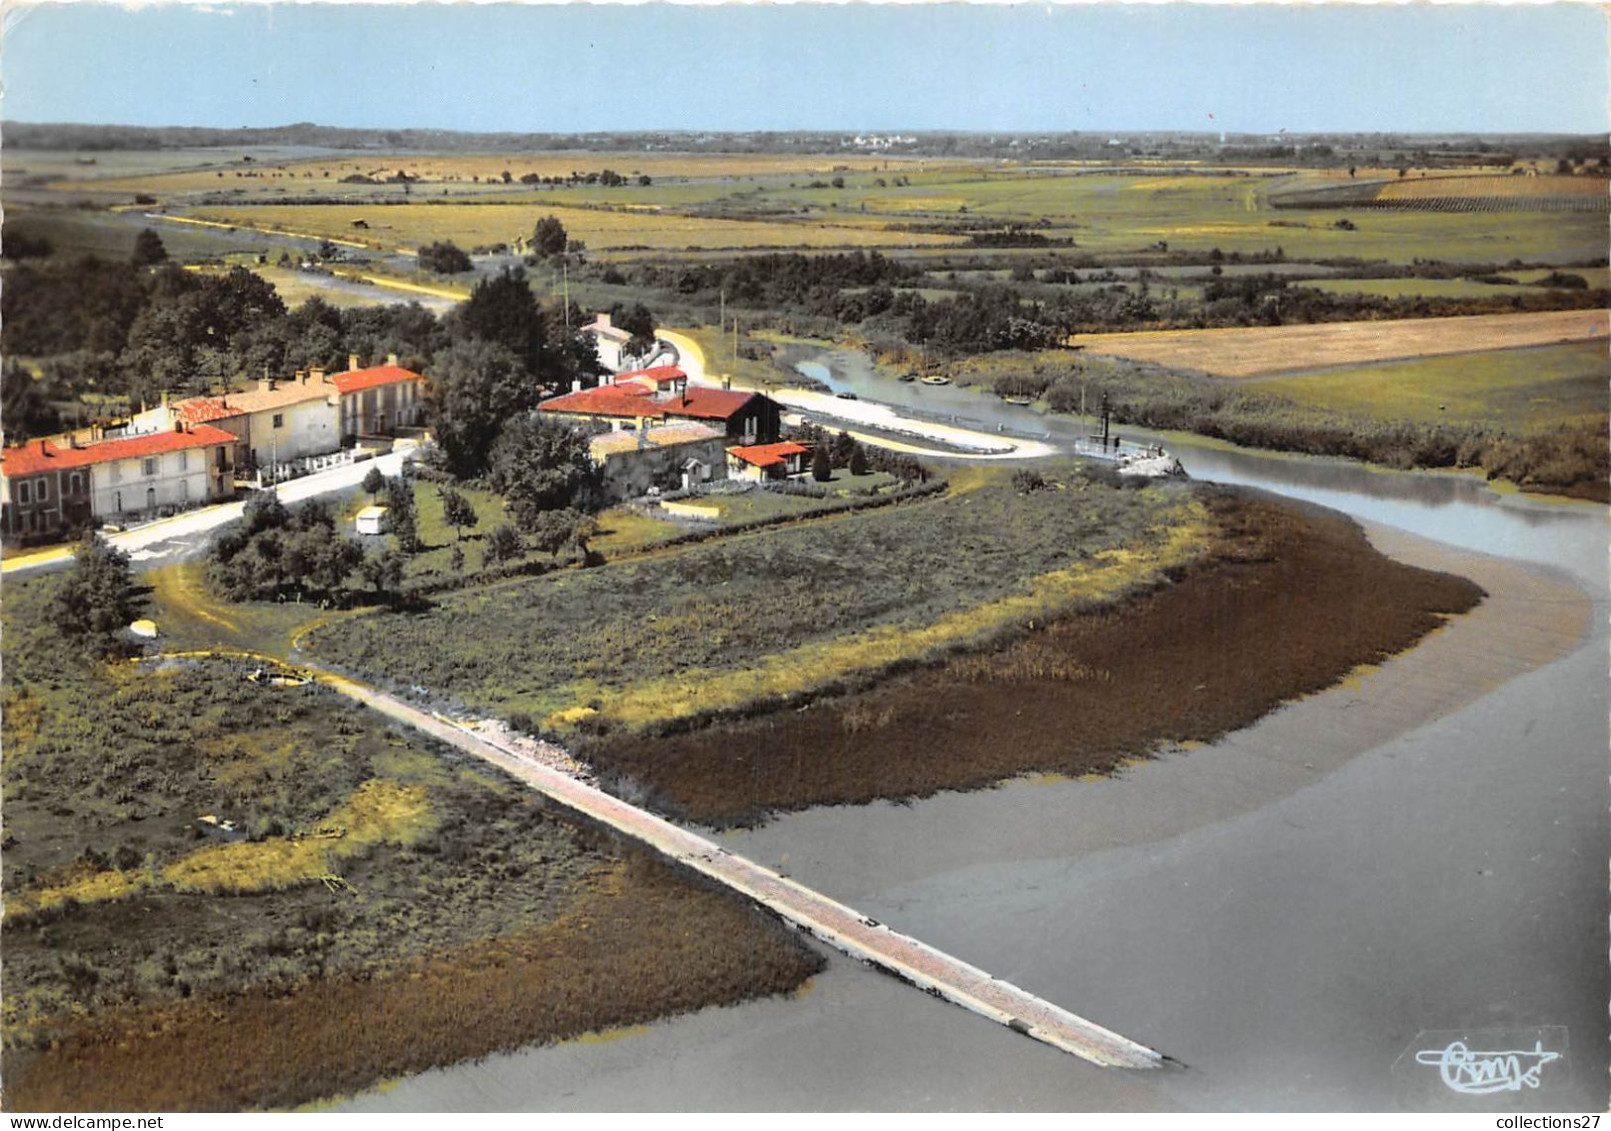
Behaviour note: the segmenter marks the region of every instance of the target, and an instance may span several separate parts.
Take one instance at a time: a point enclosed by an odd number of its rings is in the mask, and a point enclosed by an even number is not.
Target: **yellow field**
[[[1129,358],[1226,377],[1240,378],[1417,357],[1426,357],[1607,338],[1608,312],[1600,309],[1553,312],[1492,315],[1453,318],[1331,323],[1269,327],[1083,335],[1077,340],[1091,354]]]
[[[1378,200],[1405,200],[1447,197],[1606,196],[1611,187],[1611,182],[1604,177],[1559,175],[1525,176],[1494,173],[1481,175],[1416,177],[1393,181],[1383,186],[1378,195]]]
[[[667,251],[694,248],[933,246],[959,243],[953,236],[886,231],[847,217],[845,224],[814,221],[797,223],[708,219],[645,211],[622,212],[529,205],[353,205],[266,205],[197,209],[196,217],[237,227],[352,241],[358,238],[373,248],[408,251],[435,240],[448,239],[465,248],[529,238],[538,219],[551,214],[559,218],[572,239],[583,239],[591,252],[633,247]],[[360,218],[368,225],[367,230],[352,227]]]
[[[897,172],[960,166],[963,162],[860,155],[689,154],[630,152],[552,151],[543,153],[474,155],[333,154],[323,158],[232,166],[221,179],[214,169],[96,178],[96,189],[162,194],[217,190],[222,179],[232,188],[242,187],[234,171],[254,171],[258,181],[282,179],[300,186],[328,184],[355,173],[383,177],[401,170],[428,183],[499,181],[507,169],[516,183],[525,174],[562,178],[574,172],[597,172],[607,168],[633,178],[645,173],[656,181],[666,178],[747,177],[796,174],[828,175],[835,171],[864,172],[889,168]],[[53,187],[71,187],[71,180]]]

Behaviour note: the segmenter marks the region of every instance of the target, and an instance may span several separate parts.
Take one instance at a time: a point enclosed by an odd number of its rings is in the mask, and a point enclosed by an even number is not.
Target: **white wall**
[[[119,513],[119,495],[121,491],[121,514],[132,514],[166,506],[197,505],[208,501],[213,466],[216,461],[216,448],[195,448],[180,452],[167,452],[156,456],[110,461],[90,467],[93,512],[97,519],[115,518]],[[146,475],[144,465],[147,459],[155,462],[155,475]]]
[[[255,449],[257,461],[266,465],[272,458],[284,462],[305,456],[326,454],[340,449],[339,419],[337,407],[325,399],[297,403],[278,409],[250,413],[248,435],[250,448]],[[275,415],[282,416],[282,426],[277,429],[272,426]]]

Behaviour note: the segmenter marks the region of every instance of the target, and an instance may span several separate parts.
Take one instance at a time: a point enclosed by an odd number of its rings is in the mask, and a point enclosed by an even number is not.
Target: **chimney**
[[[47,439],[41,438],[39,442],[41,455],[47,457],[52,455]]]
[[[79,436],[75,431],[68,434],[69,447],[76,450],[80,447]]]
[[[169,406],[169,393],[165,388],[161,395],[161,406],[165,413]]]
[[[270,377],[259,380],[259,391],[264,392],[271,392],[275,390],[277,382],[274,378]]]
[[[608,312],[601,312],[597,314],[596,323],[599,329],[603,330],[607,330],[612,328],[611,314]]]
[[[398,355],[395,353],[387,353],[386,365],[393,367],[397,367],[399,363]]]
[[[324,382],[327,380],[326,373],[326,369],[322,366],[311,367],[309,373],[310,379],[315,382]]]
[[[348,359],[348,372],[354,372],[360,369],[360,361],[359,356],[355,353],[350,353]]]

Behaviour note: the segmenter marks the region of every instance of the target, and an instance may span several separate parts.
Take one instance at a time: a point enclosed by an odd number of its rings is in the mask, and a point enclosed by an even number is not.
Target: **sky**
[[[78,2],[10,7],[0,54],[0,120],[235,127],[311,122],[335,126],[537,132],[637,130],[958,130],[1020,132],[1080,130],[1605,132],[1608,127],[1607,16],[1589,4],[1230,5],[1023,4],[684,5],[170,4],[130,7]]]

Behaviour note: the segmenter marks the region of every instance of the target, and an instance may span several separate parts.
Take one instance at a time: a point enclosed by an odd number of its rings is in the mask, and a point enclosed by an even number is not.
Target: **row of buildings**
[[[233,497],[237,479],[249,476],[257,469],[333,453],[366,437],[389,437],[425,422],[423,376],[399,366],[394,355],[385,365],[364,368],[351,356],[347,372],[304,371],[287,381],[265,379],[250,389],[164,402],[116,428],[36,440],[4,450],[0,471],[0,534],[11,543],[42,540],[93,522],[115,522],[143,518]]]
[[[258,471],[332,453],[370,437],[387,437],[425,424],[425,379],[389,357],[384,365],[364,368],[353,355],[345,372],[299,371],[289,380],[265,379],[246,389],[169,401],[139,413],[117,429],[33,441],[4,451],[0,491],[0,532],[9,543],[39,541],[88,524],[134,520],[230,498],[237,484]],[[616,375],[603,385],[546,399],[537,407],[542,414],[606,429],[589,443],[609,497],[621,499],[659,490],[691,489],[717,479],[740,478],[761,481],[802,474],[811,454],[803,445],[780,441],[781,407],[765,394],[693,385],[679,365],[665,365]]]

